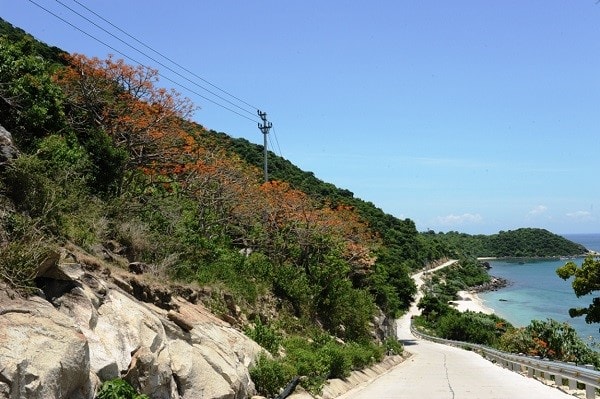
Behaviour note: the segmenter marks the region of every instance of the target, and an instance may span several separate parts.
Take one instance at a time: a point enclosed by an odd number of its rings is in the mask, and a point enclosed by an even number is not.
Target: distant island
[[[423,233],[423,237],[432,245],[442,245],[448,248],[457,255],[465,255],[479,257],[520,258],[555,257],[565,257],[585,255],[591,252],[582,245],[571,241],[561,236],[539,228],[520,228],[516,230],[502,231],[492,235],[471,235],[454,231],[443,233],[437,233],[430,231]]]

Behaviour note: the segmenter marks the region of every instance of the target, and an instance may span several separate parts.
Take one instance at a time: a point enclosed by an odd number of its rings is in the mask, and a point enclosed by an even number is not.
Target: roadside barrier
[[[596,399],[596,390],[600,388],[600,371],[595,370],[592,365],[585,365],[581,366],[573,363],[568,363],[548,360],[537,357],[507,353],[484,346],[465,342],[449,340],[431,336],[418,331],[412,324],[412,319],[410,328],[413,335],[422,339],[473,351],[478,353],[485,358],[503,367],[512,371],[524,374],[531,378],[536,378],[554,382],[557,386],[561,387],[566,385],[570,391],[578,389],[578,385],[583,385],[585,390],[585,399]]]

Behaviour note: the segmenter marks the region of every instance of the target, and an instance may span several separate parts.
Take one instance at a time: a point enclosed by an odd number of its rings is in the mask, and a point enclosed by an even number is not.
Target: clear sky
[[[75,0],[34,0],[40,5],[115,48],[106,47],[27,0],[0,0],[0,16],[46,42],[72,52],[102,57],[117,50],[160,70],[161,74],[197,92],[174,86],[200,107],[193,118],[206,127],[261,144],[263,137],[256,124],[255,108],[265,111],[275,127],[270,136],[274,151],[323,180],[349,190],[395,216],[415,220],[418,229],[488,234],[521,227],[542,227],[557,233],[599,233],[600,225],[600,5],[594,0],[417,1],[266,0],[246,1],[216,0],[78,0],[97,14],[237,99],[178,69],[81,7]],[[188,81],[148,59],[65,8],[63,3],[185,76]],[[249,119],[218,106],[198,94],[227,106]],[[220,95],[220,99],[198,87],[195,82]],[[163,79],[162,86],[173,87],[173,83]]]

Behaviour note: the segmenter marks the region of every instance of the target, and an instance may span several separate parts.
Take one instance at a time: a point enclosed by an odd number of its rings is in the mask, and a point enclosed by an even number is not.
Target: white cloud
[[[461,215],[456,215],[452,214],[445,216],[441,216],[437,218],[437,222],[442,225],[447,226],[452,226],[468,224],[475,224],[479,223],[484,219],[478,214],[465,213]]]
[[[567,213],[566,216],[573,219],[585,221],[589,220],[593,220],[593,216],[591,212],[580,210],[582,211],[578,211]]]
[[[528,215],[533,216],[537,216],[545,213],[548,211],[548,207],[547,207],[543,205],[538,205],[528,212]]]

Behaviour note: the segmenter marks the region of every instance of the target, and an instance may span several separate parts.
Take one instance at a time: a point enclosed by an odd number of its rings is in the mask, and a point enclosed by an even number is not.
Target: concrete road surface
[[[398,336],[404,343],[405,349],[414,355],[366,386],[358,387],[339,397],[345,399],[493,399],[573,399],[574,397],[559,390],[545,385],[537,381],[499,367],[473,352],[417,339],[410,332],[410,317],[418,311],[414,305],[411,311],[398,321]],[[418,286],[422,285],[421,274],[413,276]]]

